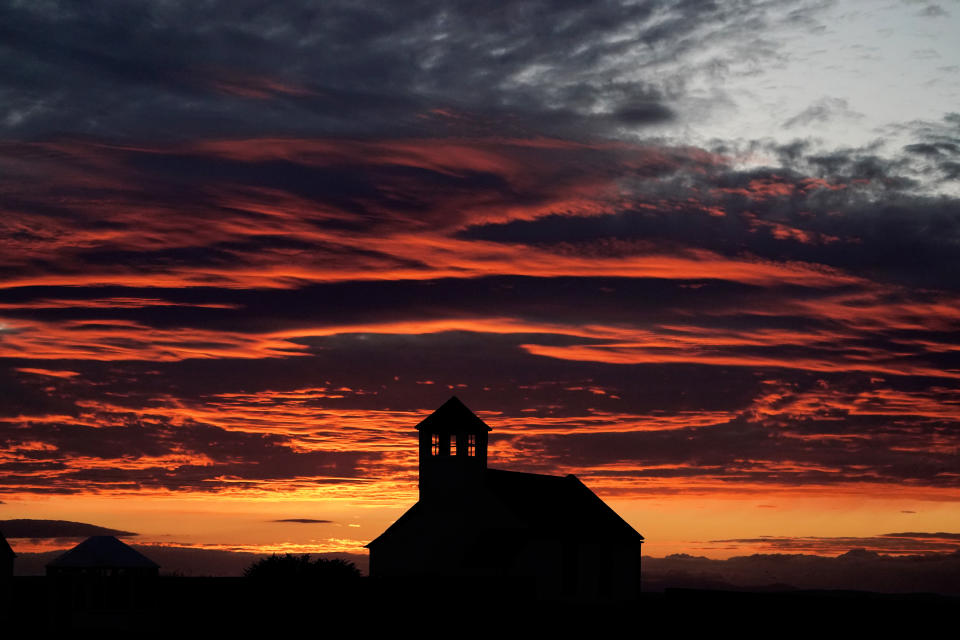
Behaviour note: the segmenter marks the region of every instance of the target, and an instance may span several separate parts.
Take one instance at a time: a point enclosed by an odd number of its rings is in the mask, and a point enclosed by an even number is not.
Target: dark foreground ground
[[[257,584],[242,578],[161,577],[139,593],[140,601],[131,606],[72,607],[45,577],[14,578],[0,637],[25,637],[40,631],[98,630],[111,635],[115,631],[134,632],[139,636],[184,638],[228,634],[284,634],[409,633],[427,637],[492,634],[551,633],[562,637],[628,630],[632,633],[659,632],[686,635],[721,632],[749,636],[816,634],[818,638],[862,633],[926,633],[945,623],[950,628],[960,612],[960,597],[929,594],[886,594],[846,591],[793,591],[762,593],[735,591],[676,589],[642,594],[638,600],[618,603],[541,602],[511,594],[510,587],[418,584],[384,584],[364,578],[352,587],[321,589],[309,584]]]

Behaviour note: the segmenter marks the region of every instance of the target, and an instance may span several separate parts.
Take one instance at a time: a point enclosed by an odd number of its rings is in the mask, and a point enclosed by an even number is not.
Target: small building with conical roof
[[[159,565],[114,536],[92,536],[47,564],[46,571],[48,576],[77,575],[93,575],[101,577],[116,576],[158,576]]]
[[[439,584],[470,581],[499,583],[511,589],[524,584],[523,592],[544,599],[591,600],[626,600],[639,596],[642,536],[574,475],[557,476],[517,472],[487,468],[489,426],[454,396],[417,425],[419,446],[419,501],[369,544],[371,577],[387,579],[427,579]]]
[[[156,584],[159,573],[159,565],[114,536],[93,536],[67,551],[46,565],[46,575],[51,582],[50,587],[53,626],[73,628],[124,628],[130,625],[130,616],[151,606],[156,595]]]

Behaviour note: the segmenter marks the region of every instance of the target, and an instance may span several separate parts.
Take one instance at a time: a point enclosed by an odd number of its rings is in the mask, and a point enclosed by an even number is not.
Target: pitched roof
[[[525,473],[493,469],[486,469],[485,486],[520,520],[544,537],[573,537],[583,540],[617,540],[629,542],[641,542],[645,539],[638,532],[574,475],[558,476]]]
[[[457,432],[485,430],[490,431],[490,427],[478,417],[455,396],[452,397],[416,426],[417,430],[427,429],[431,431],[444,432],[449,432],[453,430]]]
[[[539,539],[573,539],[585,541],[642,543],[644,538],[574,475],[558,476],[535,474],[492,469],[485,469],[484,474],[484,487],[510,516],[511,528],[520,527]],[[378,537],[365,546],[369,547],[393,537],[405,529],[409,532],[429,525],[436,513],[419,501],[393,523]],[[465,510],[475,506],[482,511],[474,515],[483,518],[489,505],[482,501],[468,502],[461,505]],[[448,534],[456,529],[444,529]]]
[[[2,532],[0,532],[0,556],[5,556],[15,557],[16,555],[7,541]]]
[[[92,536],[50,562],[46,567],[101,568],[158,568],[159,565],[113,536]]]
[[[426,510],[419,501],[405,512],[377,537],[365,545],[365,548],[371,548],[371,546],[395,536],[399,532],[405,528],[415,523],[419,519],[424,518]]]

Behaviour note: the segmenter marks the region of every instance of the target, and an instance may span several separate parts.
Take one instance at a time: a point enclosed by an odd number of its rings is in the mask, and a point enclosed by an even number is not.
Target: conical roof
[[[483,431],[491,431],[490,427],[478,417],[455,396],[451,396],[447,401],[416,426],[418,431],[425,429],[432,432],[449,433],[457,433]]]
[[[82,568],[158,568],[159,565],[113,536],[93,536],[82,542],[72,549],[59,556],[47,565],[47,567],[61,568],[65,567]]]

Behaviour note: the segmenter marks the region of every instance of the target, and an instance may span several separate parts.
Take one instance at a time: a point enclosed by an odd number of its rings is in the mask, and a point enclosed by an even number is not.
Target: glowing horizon
[[[0,120],[0,518],[69,520],[136,532],[145,543],[231,549],[359,551],[417,497],[416,423],[454,393],[491,426],[490,464],[495,467],[547,474],[576,474],[645,536],[647,554],[687,553],[721,557],[763,550],[838,555],[846,544],[901,554],[956,549],[960,522],[960,151],[958,7],[927,3],[884,6],[790,0],[725,6],[678,2],[614,2],[578,8],[522,1],[489,11],[449,8],[280,7],[251,19],[214,2],[201,10],[187,3],[89,9],[57,4],[5,8],[12,63]],[[55,540],[22,538],[24,548],[48,548]],[[299,525],[267,522],[271,518],[334,521]]]

